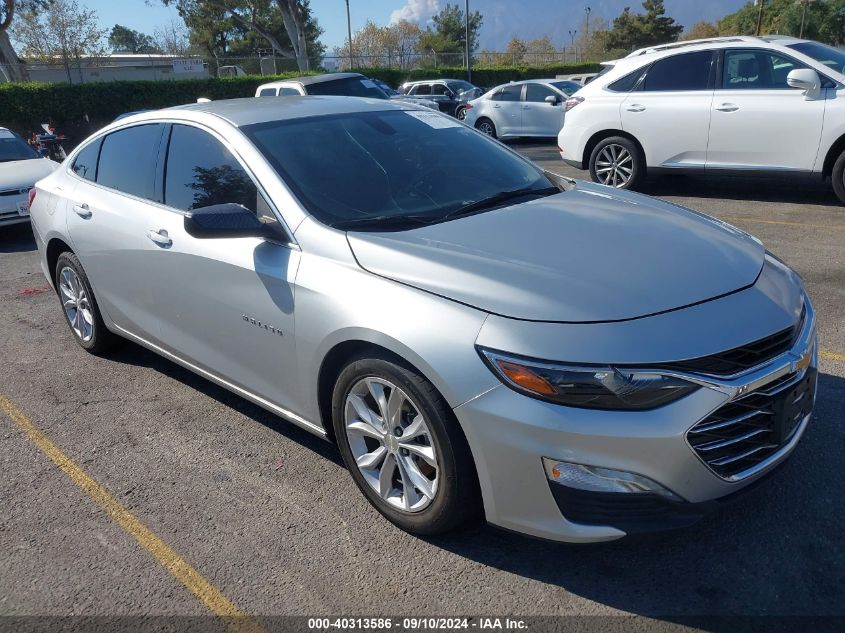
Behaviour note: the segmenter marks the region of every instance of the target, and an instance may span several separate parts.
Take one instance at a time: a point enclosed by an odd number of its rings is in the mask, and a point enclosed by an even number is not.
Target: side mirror
[[[787,83],[790,87],[803,90],[808,98],[814,97],[820,89],[821,85],[821,80],[818,74],[815,70],[803,68],[805,69],[795,69],[789,72],[787,79]]]
[[[544,101],[549,104],[555,106],[553,105],[557,105],[560,101],[557,96],[553,95],[550,95],[545,97]]]
[[[262,223],[255,214],[241,205],[233,203],[226,203],[192,210],[184,217],[184,227],[187,233],[195,238],[204,239],[255,237],[279,241],[288,242],[287,237],[276,225]]]

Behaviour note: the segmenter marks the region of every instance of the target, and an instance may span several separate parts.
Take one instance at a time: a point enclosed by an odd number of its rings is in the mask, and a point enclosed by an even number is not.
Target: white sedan
[[[570,80],[534,79],[500,85],[467,104],[465,123],[495,138],[512,137],[555,137],[563,126],[565,111],[564,102],[582,86]]]
[[[18,135],[7,129],[0,126],[0,226],[29,222],[29,213],[28,194],[35,182],[50,174],[57,167],[57,163],[47,158],[43,158]]]

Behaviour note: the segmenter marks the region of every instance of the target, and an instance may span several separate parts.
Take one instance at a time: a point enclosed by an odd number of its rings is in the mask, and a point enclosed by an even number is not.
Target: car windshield
[[[246,125],[241,129],[271,163],[309,212],[323,223],[340,228],[400,229],[403,223],[409,225],[444,221],[465,211],[475,213],[503,204],[504,200],[535,195],[548,195],[559,191],[540,169],[515,154],[499,143],[438,112],[389,110],[384,111],[342,114]]]
[[[845,74],[845,51],[826,45],[815,42],[802,42],[793,44],[787,46],[819,62],[841,74]]]
[[[310,84],[306,88],[308,95],[322,95],[366,97],[380,99],[388,99],[389,97],[386,93],[371,80],[365,77],[349,77]]]
[[[0,129],[0,162],[7,162],[40,158],[40,155],[19,136],[8,130]]]
[[[576,82],[567,80],[562,81],[551,82],[551,86],[552,85],[566,94],[566,95],[570,96],[582,88],[582,86]]]

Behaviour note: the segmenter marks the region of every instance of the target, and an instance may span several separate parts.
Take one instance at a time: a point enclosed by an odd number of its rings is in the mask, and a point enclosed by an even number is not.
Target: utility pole
[[[764,5],[766,0],[754,0],[758,7],[758,15],[756,29],[755,33],[758,37],[761,33],[762,21]]]
[[[350,70],[352,70],[354,65],[353,58],[353,48],[351,26],[351,20],[350,11],[349,0],[346,0],[347,23],[348,31],[348,35],[349,57]]]
[[[469,0],[465,0],[465,50],[466,58],[467,80],[470,84],[472,81],[471,70],[470,47],[469,11]]]

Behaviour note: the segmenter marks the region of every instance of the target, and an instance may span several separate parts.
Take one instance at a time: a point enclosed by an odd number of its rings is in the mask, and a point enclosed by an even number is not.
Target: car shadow
[[[633,614],[720,631],[735,631],[736,621],[718,616],[797,615],[841,615],[845,604],[845,547],[841,536],[845,518],[845,506],[841,492],[841,474],[845,468],[845,426],[841,425],[845,403],[845,378],[820,373],[815,415],[794,455],[764,484],[738,502],[686,529],[587,545],[576,545],[539,540],[480,524],[446,535],[421,539],[432,545],[487,566],[565,590],[580,597]],[[139,345],[127,343],[108,356],[111,361],[150,368],[196,390],[313,451],[316,455],[343,466],[336,447]]]
[[[0,227],[0,253],[14,253],[35,251],[37,247],[33,236],[32,229],[29,223],[24,223],[4,227]]]
[[[258,423],[304,446],[323,458],[342,466],[341,457],[334,444],[324,440],[280,417],[177,364],[133,342],[126,341],[108,355],[108,360],[115,362],[152,369],[195,390],[208,397],[248,417]]]
[[[456,534],[426,540],[436,546],[491,567],[560,588],[584,598],[622,611],[691,625],[687,618],[707,616],[706,628],[712,630],[736,630],[736,621],[709,619],[713,616],[802,615],[842,615],[845,602],[845,548],[842,537],[845,514],[840,477],[845,465],[845,429],[842,424],[845,407],[845,378],[821,373],[815,415],[794,455],[754,492],[690,528],[592,545],[569,545],[538,540],[482,526]]]

